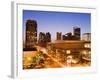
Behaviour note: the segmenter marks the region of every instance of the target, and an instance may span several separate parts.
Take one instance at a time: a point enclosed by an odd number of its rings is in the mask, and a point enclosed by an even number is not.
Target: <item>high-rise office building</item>
[[[62,32],[57,32],[56,34],[57,40],[62,40]]]
[[[47,41],[46,40],[46,36],[44,32],[40,32],[39,34],[39,38],[38,42],[39,46],[44,47],[46,47]]]
[[[74,27],[73,29],[73,33],[76,38],[76,40],[80,40],[81,36],[81,29],[78,27]]]
[[[46,35],[46,40],[47,42],[51,42],[51,36],[50,32],[47,32]]]
[[[26,33],[25,46],[27,48],[33,48],[34,46],[37,42],[37,22],[34,20],[27,20],[26,25]]]
[[[63,40],[73,40],[74,39],[71,32],[67,33],[64,35],[63,36]]]
[[[91,33],[84,33],[82,36],[82,40],[89,41],[91,41]]]

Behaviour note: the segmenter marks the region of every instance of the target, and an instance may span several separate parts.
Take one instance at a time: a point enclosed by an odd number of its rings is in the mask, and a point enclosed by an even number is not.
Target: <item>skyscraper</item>
[[[82,37],[82,40],[89,41],[91,41],[91,33],[84,33]]]
[[[71,32],[67,33],[63,35],[63,40],[74,40],[74,37]]]
[[[81,36],[81,29],[78,27],[73,27],[73,33],[76,38],[76,40],[80,40]]]
[[[46,40],[47,42],[51,42],[51,36],[50,32],[47,32],[46,35]]]
[[[39,46],[44,47],[46,47],[47,41],[46,40],[46,36],[44,32],[40,32],[39,34],[39,38],[38,42]]]
[[[57,32],[56,34],[57,40],[62,40],[62,32]]]
[[[34,20],[27,20],[26,25],[26,34],[25,47],[28,48],[33,48],[34,46],[35,44],[36,46],[37,38],[37,22]]]

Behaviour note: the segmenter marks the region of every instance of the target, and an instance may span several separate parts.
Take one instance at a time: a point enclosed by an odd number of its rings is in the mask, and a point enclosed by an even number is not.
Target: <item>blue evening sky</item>
[[[41,32],[50,32],[53,40],[56,39],[56,32],[62,32],[62,34],[64,34],[68,32],[73,32],[73,27],[74,27],[76,26],[81,28],[81,36],[83,33],[90,32],[91,32],[91,14],[89,13],[83,13],[67,12],[59,12],[43,11],[39,11],[27,10],[23,10],[23,28],[25,34],[25,30],[26,25],[25,27],[26,22],[28,19],[35,20],[36,20],[38,25],[37,26],[38,35],[40,31]],[[24,37],[25,35],[24,33]]]

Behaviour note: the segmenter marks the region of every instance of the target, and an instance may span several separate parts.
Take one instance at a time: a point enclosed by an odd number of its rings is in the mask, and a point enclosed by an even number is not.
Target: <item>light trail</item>
[[[52,57],[52,56],[48,54],[47,50],[44,48],[38,47],[38,50],[43,52],[43,54],[45,54],[49,57],[60,66],[63,67],[67,67],[64,65],[56,59]]]

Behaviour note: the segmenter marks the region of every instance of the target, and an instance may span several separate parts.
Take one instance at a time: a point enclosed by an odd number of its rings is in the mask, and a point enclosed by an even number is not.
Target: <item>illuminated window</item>
[[[88,44],[84,44],[85,49],[86,48],[90,48],[91,46],[91,45],[87,43]]]
[[[66,50],[66,53],[69,54],[72,52],[70,50]]]
[[[31,57],[27,57],[27,60],[30,61],[33,59]]]
[[[91,51],[84,50],[82,53],[85,55],[87,54],[91,54]]]
[[[83,54],[87,54],[87,52],[85,51],[83,51]]]
[[[89,51],[89,54],[91,54],[91,51]]]

